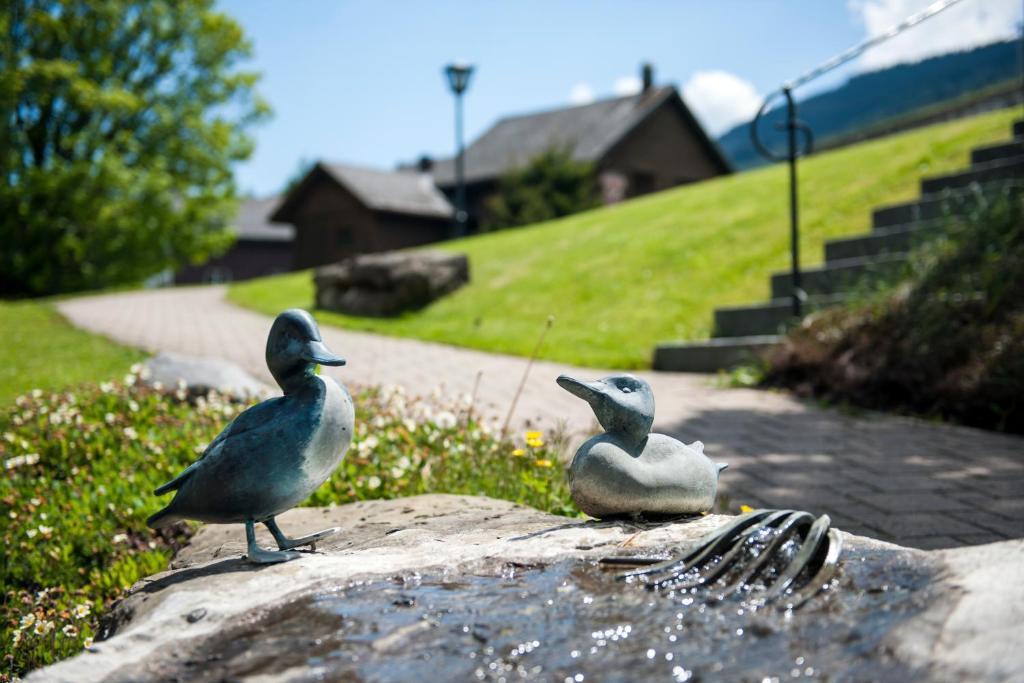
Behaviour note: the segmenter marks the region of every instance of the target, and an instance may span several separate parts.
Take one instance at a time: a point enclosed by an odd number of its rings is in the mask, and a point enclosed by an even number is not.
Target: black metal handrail
[[[938,0],[922,11],[910,16],[900,23],[886,31],[868,39],[827,60],[794,80],[785,83],[767,96],[751,123],[751,139],[754,146],[761,155],[772,161],[787,161],[789,165],[790,193],[790,219],[792,308],[794,317],[800,317],[806,294],[801,285],[801,275],[799,259],[799,226],[797,158],[811,154],[813,146],[813,134],[809,126],[798,119],[793,90],[833,70],[859,56],[869,49],[898,35],[963,0]],[[787,153],[783,155],[776,154],[761,141],[758,126],[760,119],[769,111],[768,106],[780,96],[785,98],[787,111],[786,122],[776,124],[776,129],[787,131]],[[804,146],[802,150],[798,147],[797,136],[798,132],[804,136]]]

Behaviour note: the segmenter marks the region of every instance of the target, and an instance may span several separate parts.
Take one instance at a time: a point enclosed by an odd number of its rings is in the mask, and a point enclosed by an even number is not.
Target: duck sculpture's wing
[[[284,397],[277,397],[262,402],[251,407],[240,414],[221,431],[209,444],[197,460],[170,481],[155,489],[154,494],[161,495],[180,488],[184,483],[196,470],[207,456],[220,450],[227,439],[238,436],[256,429],[274,418],[280,405],[284,401]]]

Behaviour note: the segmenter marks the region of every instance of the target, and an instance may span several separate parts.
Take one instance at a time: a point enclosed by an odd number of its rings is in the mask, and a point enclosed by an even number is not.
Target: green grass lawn
[[[47,390],[60,390],[70,385],[88,381],[96,382],[123,376],[132,364],[145,356],[142,352],[118,345],[106,339],[74,328],[55,310],[50,301],[0,302],[0,405],[8,405],[15,396],[36,388]]]
[[[576,364],[629,368],[649,366],[653,346],[661,341],[706,338],[710,332],[714,307],[761,301],[769,296],[768,274],[788,267],[787,169],[775,166],[679,188],[546,223],[447,243],[441,248],[468,252],[473,280],[467,287],[418,313],[394,319],[371,319],[318,311],[320,321],[342,327],[443,342],[510,354],[529,355],[548,315],[557,318],[541,352],[542,357]],[[967,166],[971,147],[1010,138],[1010,123],[1020,115],[1016,109],[933,126],[811,157],[800,165],[803,264],[821,263],[825,239],[869,231],[872,207],[917,197],[920,177]],[[312,307],[313,291],[310,273],[306,271],[233,285],[229,296],[234,302],[273,315],[291,306]]]

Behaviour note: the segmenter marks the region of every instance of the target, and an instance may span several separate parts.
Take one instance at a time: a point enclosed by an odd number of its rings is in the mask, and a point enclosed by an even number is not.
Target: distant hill
[[[799,119],[810,125],[816,140],[821,141],[849,136],[859,130],[873,127],[886,120],[903,116],[920,109],[948,101],[999,83],[1019,78],[1019,42],[1014,40],[989,44],[969,51],[952,53],[909,64],[900,65],[855,76],[839,87],[798,102]],[[753,147],[748,122],[736,126],[718,139],[718,144],[737,169],[746,169],[766,163]],[[764,137],[782,149],[784,142],[782,135],[774,132],[774,123],[784,121],[784,107],[776,107],[765,116],[759,127]]]

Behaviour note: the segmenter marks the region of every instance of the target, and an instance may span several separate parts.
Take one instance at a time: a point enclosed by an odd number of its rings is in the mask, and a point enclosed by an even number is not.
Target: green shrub
[[[806,318],[803,324],[789,335],[783,348],[773,359],[767,383],[794,387],[802,393],[874,409],[892,410],[949,419],[984,428],[1024,432],[1024,282],[1024,198],[1019,189],[1007,188],[994,194],[976,194],[962,217],[950,222],[946,233],[917,247],[911,256],[907,280],[853,307],[839,308]]]
[[[498,193],[487,202],[482,225],[483,231],[488,231],[546,221],[595,207],[599,205],[594,164],[573,159],[571,148],[552,148],[534,157],[524,167],[511,170],[502,177]]]
[[[146,517],[167,503],[150,492],[189,464],[226,423],[245,407],[214,394],[190,401],[184,390],[162,391],[140,385],[137,365],[124,380],[51,394],[37,390],[19,398],[0,415],[0,461],[6,472],[0,487],[0,513],[3,517],[0,592],[0,652],[4,665],[0,681],[75,653],[101,635],[99,621],[119,595],[141,578],[164,568],[174,548],[191,534],[195,527],[184,524],[158,534],[145,526]],[[438,492],[487,495],[503,498],[560,514],[575,515],[558,455],[539,433],[529,433],[523,446],[499,439],[490,425],[476,418],[468,405],[445,405],[437,398],[410,397],[399,389],[366,389],[355,392],[357,411],[356,438],[343,465],[306,503],[319,505]]]

